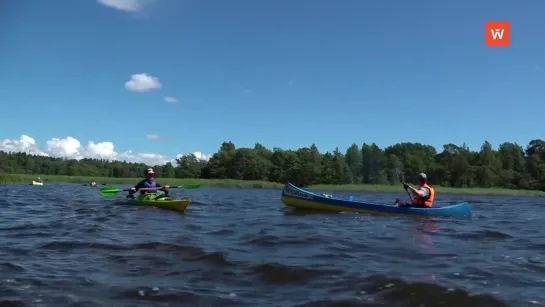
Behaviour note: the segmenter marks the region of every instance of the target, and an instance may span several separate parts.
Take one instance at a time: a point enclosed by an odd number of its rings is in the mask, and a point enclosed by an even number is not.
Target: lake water
[[[416,307],[449,306],[454,307],[545,306],[545,202],[543,198],[521,197],[438,196],[438,202],[469,201],[473,206],[473,218],[469,220],[443,220],[346,213],[303,213],[287,209],[280,201],[280,190],[206,188],[184,191],[173,190],[172,195],[191,195],[194,201],[184,214],[153,208],[131,206],[123,203],[123,194],[113,198],[99,197],[98,189],[74,184],[49,184],[45,186],[1,185],[0,246],[0,306],[362,306],[412,306]],[[333,193],[342,197],[387,202],[406,194],[376,193]]]

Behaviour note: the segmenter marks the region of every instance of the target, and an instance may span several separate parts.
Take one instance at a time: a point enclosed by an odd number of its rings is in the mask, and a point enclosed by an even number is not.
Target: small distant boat
[[[35,181],[33,180],[31,184],[32,185],[37,185],[42,186],[45,184],[43,182]]]
[[[355,212],[376,213],[400,215],[433,216],[432,217],[471,217],[471,207],[469,203],[465,202],[442,207],[423,208],[405,207],[399,207],[392,205],[375,203],[362,201],[346,200],[335,198],[330,195],[324,196],[299,188],[289,182],[285,186],[282,192],[282,201],[285,205],[301,209],[322,210],[340,212]]]

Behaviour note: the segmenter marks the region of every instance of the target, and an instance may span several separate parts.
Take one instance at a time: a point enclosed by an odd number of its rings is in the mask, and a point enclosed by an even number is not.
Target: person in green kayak
[[[163,186],[156,181],[155,180],[155,173],[152,168],[149,168],[143,172],[146,178],[142,180],[130,189],[129,194],[126,198],[134,198],[133,194],[140,190],[140,191],[140,195],[146,195],[144,194],[154,193],[157,191],[162,191],[165,193],[156,197],[158,198],[167,197],[169,192],[169,186],[167,185]],[[145,190],[141,190],[139,189],[147,189]]]
[[[418,189],[410,186],[406,183],[402,183],[405,190],[409,191],[410,194],[413,195],[411,203],[406,203],[402,202],[398,199],[396,200],[395,205],[401,207],[407,207],[430,208],[433,206],[433,202],[435,197],[435,192],[433,188],[427,184],[427,175],[424,173],[420,173],[418,176],[419,185]]]

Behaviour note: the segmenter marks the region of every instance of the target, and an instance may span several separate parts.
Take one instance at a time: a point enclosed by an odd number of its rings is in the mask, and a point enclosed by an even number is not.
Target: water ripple
[[[545,248],[544,215],[534,208],[543,200],[536,198],[457,196],[439,197],[442,202],[468,201],[473,204],[474,218],[469,221],[443,219],[391,217],[362,214],[295,211],[285,208],[279,200],[279,190],[254,189],[203,188],[186,192],[195,199],[184,214],[153,208],[129,206],[121,198],[104,199],[92,188],[67,184],[50,184],[45,187],[22,185],[1,186],[3,214],[0,218],[0,270],[3,279],[0,285],[0,306],[373,306],[420,307],[441,306],[460,307],[545,306],[545,259],[542,255]],[[334,193],[341,196],[389,203],[404,194],[362,193]]]

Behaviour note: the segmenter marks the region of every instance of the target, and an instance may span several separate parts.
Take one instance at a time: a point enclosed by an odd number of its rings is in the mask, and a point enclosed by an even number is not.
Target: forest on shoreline
[[[177,159],[175,164],[170,163],[153,166],[159,178],[195,178],[205,179],[266,181],[280,183],[291,182],[299,186],[320,185],[353,185],[358,184],[381,185],[399,184],[394,170],[398,167],[402,169],[408,182],[414,182],[414,176],[420,172],[426,172],[432,185],[455,188],[494,188],[536,190],[545,191],[545,141],[537,139],[529,142],[525,148],[515,143],[504,142],[495,150],[489,142],[485,141],[479,151],[472,151],[465,145],[446,144],[440,153],[433,146],[417,143],[400,143],[381,149],[375,144],[364,143],[361,147],[354,143],[343,153],[338,148],[332,152],[320,153],[315,144],[295,150],[268,149],[258,143],[252,148],[236,148],[232,142],[224,142],[210,160],[200,160],[190,153]],[[0,151],[0,172],[5,174],[101,177],[122,178],[134,178],[141,177],[145,169],[150,166],[140,163],[133,163],[95,159],[74,160]]]

